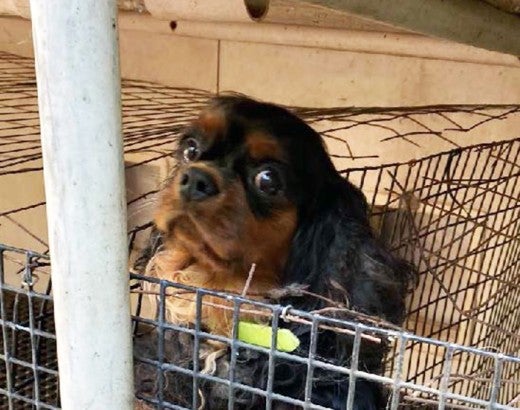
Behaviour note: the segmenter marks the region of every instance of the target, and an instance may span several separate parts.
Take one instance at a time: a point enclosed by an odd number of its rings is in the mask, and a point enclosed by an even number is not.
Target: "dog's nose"
[[[185,171],[181,177],[180,184],[180,192],[185,201],[200,201],[220,193],[217,186],[211,175],[201,169],[192,167]]]

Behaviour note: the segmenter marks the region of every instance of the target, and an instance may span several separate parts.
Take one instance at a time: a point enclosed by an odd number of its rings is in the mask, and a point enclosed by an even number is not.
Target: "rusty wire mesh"
[[[403,356],[402,380],[438,390],[444,381],[447,347],[420,338],[445,341],[516,357],[520,356],[520,138],[520,105],[482,105],[478,106],[440,106],[397,108],[295,108],[296,112],[323,135],[336,165],[346,177],[363,189],[371,205],[374,229],[394,251],[415,264],[421,273],[419,287],[409,299],[409,315],[404,327],[420,337],[408,340]],[[44,202],[41,177],[41,159],[35,77],[32,60],[0,52],[0,241],[30,248],[45,254],[47,249],[45,228],[36,228],[44,217]],[[150,226],[150,214],[161,179],[167,174],[176,137],[187,122],[195,117],[211,94],[202,91],[169,87],[132,80],[124,80],[122,85],[124,150],[127,169],[130,248],[138,249]],[[451,356],[448,387],[453,393],[486,401],[496,382],[492,377],[496,372],[494,359],[463,349]],[[520,369],[515,361],[505,361],[502,367],[497,403],[520,407]],[[403,388],[400,395],[403,406],[422,400],[418,406],[439,401],[439,394]],[[26,261],[13,257],[5,262],[6,281],[17,281]],[[395,354],[388,357],[387,366],[390,375],[397,363]],[[23,191],[25,186],[40,187],[29,192]],[[471,405],[451,400],[453,406]],[[14,193],[13,186],[21,187]]]
[[[520,203],[520,139],[509,141],[492,143],[454,150],[421,159],[410,164],[394,164],[368,169],[351,169],[346,173],[351,180],[364,187],[374,182],[377,186],[370,199],[374,208],[375,227],[394,251],[417,265],[420,275],[420,285],[409,300],[409,312],[405,327],[417,334],[442,340],[448,340],[470,346],[477,346],[512,355],[520,355]],[[435,383],[442,369],[444,360],[443,351],[431,346],[425,348],[419,344],[411,347],[407,371],[411,380],[421,383]],[[476,385],[472,380],[484,377],[494,370],[489,362],[460,358],[452,364],[452,371],[460,377],[452,384],[465,394],[475,397],[484,397],[488,393],[480,384]],[[510,383],[500,391],[506,400],[514,400],[518,394],[518,386]],[[516,367],[505,370],[510,380],[519,380],[520,369]],[[387,193],[388,197],[384,206],[378,208],[376,196],[381,192]]]

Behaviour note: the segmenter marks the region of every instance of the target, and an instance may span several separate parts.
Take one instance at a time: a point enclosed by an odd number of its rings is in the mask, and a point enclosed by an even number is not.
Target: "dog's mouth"
[[[180,212],[171,220],[168,235],[171,242],[175,246],[183,246],[192,256],[191,263],[200,262],[215,269],[228,269],[241,258],[234,251],[234,242],[227,238],[222,238],[212,234],[211,229],[204,226],[194,213],[187,210],[184,212]]]

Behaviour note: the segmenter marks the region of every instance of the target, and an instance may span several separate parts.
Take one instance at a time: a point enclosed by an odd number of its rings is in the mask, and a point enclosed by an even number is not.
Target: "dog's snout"
[[[213,196],[219,193],[218,188],[212,176],[203,170],[193,167],[186,170],[182,175],[180,181],[180,191],[185,201],[200,201]]]

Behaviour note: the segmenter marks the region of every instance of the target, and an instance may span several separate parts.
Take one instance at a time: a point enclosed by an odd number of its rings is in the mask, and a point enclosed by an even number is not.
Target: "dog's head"
[[[321,293],[347,292],[359,270],[367,269],[377,272],[365,280],[384,280],[390,285],[394,279],[393,268],[384,268],[394,261],[385,254],[383,259],[371,254],[365,263],[354,253],[365,252],[366,240],[373,241],[366,215],[366,202],[362,193],[337,173],[318,134],[294,114],[278,106],[258,102],[242,96],[216,97],[182,135],[177,150],[177,166],[162,193],[155,221],[166,245],[182,246],[186,263],[196,262],[215,270],[242,272],[246,277],[250,266],[255,262],[258,272],[270,275],[280,284],[296,282],[308,284]],[[373,306],[368,313],[379,313],[379,306]],[[402,303],[400,294],[396,303]],[[398,284],[393,292],[399,293]]]
[[[253,262],[260,268],[276,269],[280,274],[286,263],[298,224],[317,198],[318,191],[326,179],[336,176],[319,136],[307,125],[288,111],[273,105],[260,103],[244,97],[228,96],[216,98],[184,132],[179,142],[177,156],[178,166],[161,198],[161,204],[156,216],[156,224],[166,237],[182,243],[195,258],[207,258],[226,269],[231,266],[246,271]]]

